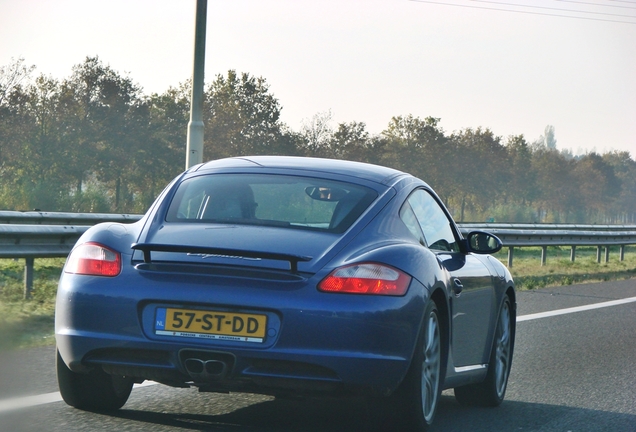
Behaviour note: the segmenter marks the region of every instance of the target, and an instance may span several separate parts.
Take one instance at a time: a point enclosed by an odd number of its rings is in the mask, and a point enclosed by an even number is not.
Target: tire
[[[125,377],[110,375],[99,369],[95,369],[87,374],[73,372],[65,364],[58,350],[56,350],[56,369],[59,388],[63,399],[68,405],[79,409],[91,411],[110,411],[119,409],[126,403],[132,390],[133,380]]]
[[[373,422],[373,426],[375,430],[426,431],[433,421],[441,394],[442,386],[442,330],[440,326],[439,314],[435,303],[431,301],[427,306],[420,336],[410,368],[403,382],[392,396],[380,398],[374,398],[370,400],[370,412]]]
[[[454,391],[456,400],[462,405],[495,407],[500,405],[503,401],[506,389],[512,361],[514,330],[512,319],[511,306],[508,296],[506,296],[500,308],[487,375],[484,381],[480,383],[455,388]]]

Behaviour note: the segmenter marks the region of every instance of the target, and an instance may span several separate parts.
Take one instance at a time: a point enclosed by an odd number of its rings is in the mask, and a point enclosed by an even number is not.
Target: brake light
[[[318,290],[325,292],[400,296],[405,294],[411,281],[411,277],[405,273],[392,267],[380,264],[372,263],[362,263],[341,267],[333,271],[318,284]]]
[[[111,277],[116,276],[121,272],[121,256],[118,252],[97,243],[90,242],[79,245],[72,251],[67,260],[64,270],[65,273],[70,273],[86,275],[103,276]]]

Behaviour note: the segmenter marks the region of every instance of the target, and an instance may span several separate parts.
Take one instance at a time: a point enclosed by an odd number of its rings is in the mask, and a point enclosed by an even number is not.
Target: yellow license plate
[[[267,319],[266,315],[227,312],[223,311],[196,310],[172,308],[158,308],[156,313],[155,334],[169,336],[194,337],[208,339],[216,339],[249,342],[262,342],[266,334]]]

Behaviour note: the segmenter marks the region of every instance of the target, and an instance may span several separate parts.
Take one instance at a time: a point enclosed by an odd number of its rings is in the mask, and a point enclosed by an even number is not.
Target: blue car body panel
[[[510,273],[497,261],[465,252],[435,253],[414,240],[398,215],[402,203],[415,188],[423,188],[434,194],[424,182],[392,169],[351,162],[287,157],[230,158],[201,164],[178,177],[165,189],[142,220],[130,225],[107,223],[90,228],[77,243],[96,242],[121,253],[122,271],[116,278],[63,273],[59,284],[56,309],[56,340],[61,357],[72,371],[83,372],[99,366],[109,373],[156,381],[175,386],[196,385],[211,392],[232,390],[276,394],[291,392],[344,392],[386,395],[396,390],[408,371],[419,334],[426,304],[434,295],[448,320],[444,324],[449,337],[446,369],[446,387],[472,382],[484,376],[486,370],[466,366],[487,365],[499,303],[512,288]],[[377,198],[344,233],[261,226],[218,224],[166,223],[165,214],[179,184],[190,177],[220,173],[249,173],[253,172],[321,178],[358,184],[377,191]],[[157,334],[157,320],[170,308],[222,315],[242,313],[267,317],[267,330],[261,342]],[[358,262],[377,262],[397,268],[413,277],[405,296],[387,296],[323,293],[316,286],[335,268]],[[130,248],[136,243],[178,245],[299,255],[310,259],[298,262],[296,272],[285,260],[253,259],[227,254],[152,252],[152,262],[145,262],[142,251]],[[189,355],[227,364],[225,372],[199,383],[185,367]],[[451,282],[454,277],[463,279],[466,289],[460,297],[453,295]]]

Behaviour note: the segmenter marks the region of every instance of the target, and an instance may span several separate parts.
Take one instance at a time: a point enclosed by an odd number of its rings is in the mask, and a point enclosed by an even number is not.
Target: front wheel
[[[125,404],[132,390],[133,380],[125,377],[110,375],[100,369],[96,369],[87,374],[73,372],[65,364],[58,350],[56,350],[56,369],[59,388],[63,399],[68,405],[80,409],[94,411],[106,411],[119,409]]]
[[[431,301],[426,308],[422,330],[410,369],[401,385],[391,397],[373,399],[371,407],[373,415],[382,415],[382,421],[376,422],[374,426],[379,430],[426,431],[433,421],[441,393],[442,371],[442,335],[438,310],[435,303]]]
[[[486,378],[482,383],[464,386],[455,388],[454,391],[457,401],[464,405],[488,406],[492,407],[499,406],[502,402],[504,398],[512,360],[513,343],[514,333],[510,301],[508,297],[506,296],[501,306],[497,323],[496,331],[490,358],[490,362]]]

